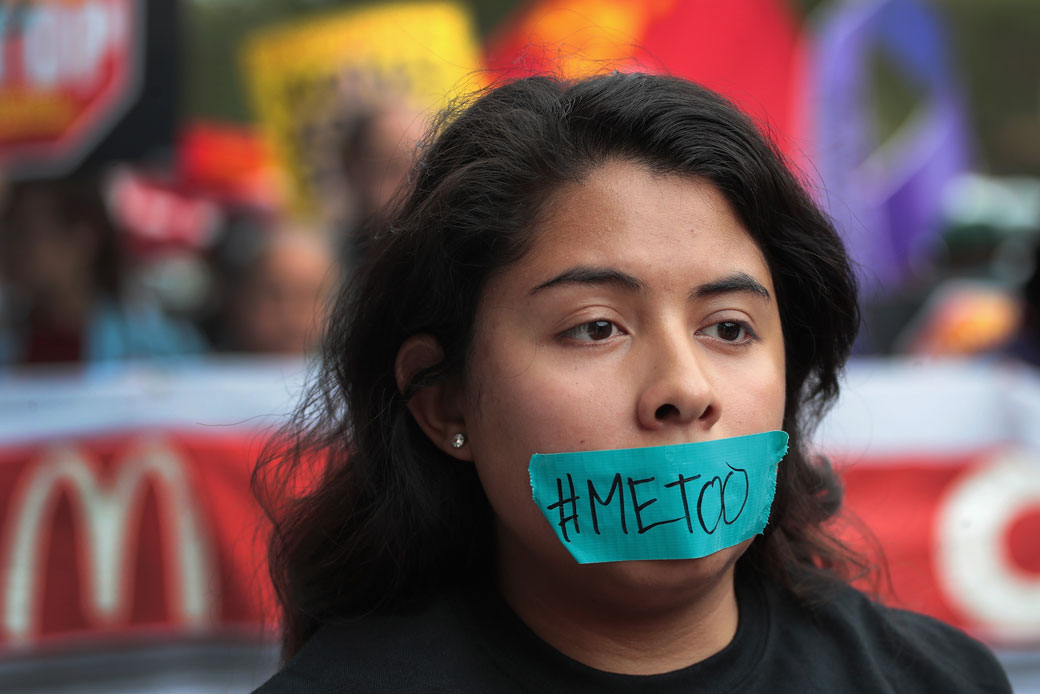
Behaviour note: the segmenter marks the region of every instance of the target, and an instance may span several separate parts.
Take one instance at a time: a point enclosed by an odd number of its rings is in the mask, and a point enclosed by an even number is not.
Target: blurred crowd
[[[1021,178],[997,178],[966,173],[949,184],[945,192],[940,234],[935,245],[927,249],[921,264],[902,282],[863,298],[863,323],[858,349],[860,354],[888,356],[973,358],[988,360],[1015,360],[1040,368],[1040,181]]]
[[[155,357],[188,359],[214,352],[299,355],[315,350],[327,301],[365,254],[367,236],[385,223],[386,206],[406,178],[432,111],[411,103],[406,85],[354,67],[319,84],[332,96],[297,98],[291,137],[297,144],[295,171],[282,171],[258,131],[246,126],[187,124],[164,161],[109,163],[65,177],[34,180],[0,174],[0,367]],[[872,176],[882,149],[854,153],[872,164],[826,159],[845,151],[818,132],[818,167],[824,174],[817,194],[835,204],[831,211],[862,265],[864,324],[857,350],[860,355],[962,356],[1020,359],[1040,366],[1040,178],[995,178],[968,173],[964,162],[923,158],[910,181],[932,198],[904,185],[902,168],[893,165],[887,177]],[[885,41],[906,40],[863,21],[857,3],[833,3],[835,20],[816,25],[817,46],[854,65],[838,39],[852,31],[843,22],[860,22],[855,31],[878,31]],[[966,137],[950,78],[938,87],[923,83],[922,113],[932,113],[929,129]],[[933,202],[945,190],[940,230],[918,213]],[[918,4],[880,1],[871,4],[892,14],[890,26]],[[673,44],[685,56],[688,36],[654,35],[660,53]],[[857,92],[817,101],[846,103],[865,111]],[[294,185],[310,191],[305,215],[290,191]],[[837,142],[868,140],[865,129],[855,138],[839,128],[833,134]],[[821,84],[840,90],[853,73],[834,73],[835,87],[818,75]],[[518,15],[516,41],[526,41],[525,15]],[[503,38],[505,62],[513,66],[513,44]],[[848,118],[837,111],[824,113],[841,126]],[[923,139],[908,152],[931,151]],[[263,75],[271,67],[265,63],[252,72]],[[956,149],[971,146],[951,136]],[[910,62],[903,66],[910,74],[920,67]],[[317,37],[299,45],[319,45]]]
[[[288,212],[275,172],[248,165],[230,176],[206,168],[229,168],[226,158],[211,165],[192,160],[191,148],[220,149],[220,138],[244,138],[242,133],[205,132],[202,145],[187,143],[179,162],[160,171],[118,165],[61,179],[0,182],[0,367],[47,363],[80,363],[155,357],[188,359],[215,352],[298,356],[316,349],[325,307],[334,290],[361,258],[368,230],[379,223],[382,211],[407,174],[417,142],[425,128],[424,116],[403,99],[390,96],[345,108],[332,128],[327,122],[322,146],[333,153],[334,171],[327,173],[318,210],[304,221]],[[258,174],[268,176],[257,185]]]
[[[364,254],[366,235],[383,223],[386,207],[406,177],[427,121],[424,114],[392,96],[338,113],[334,128],[325,123],[321,148],[333,153],[334,171],[325,173],[317,213],[305,223],[288,213],[278,184],[220,180],[199,164],[158,173],[124,166],[63,179],[10,181],[0,187],[0,365],[8,367],[44,363],[93,362],[129,358],[195,358],[211,352],[299,355],[315,350],[327,300]],[[907,283],[867,295],[859,354],[1015,358],[1040,366],[1040,247],[1035,220],[1040,204],[1040,183],[1009,183],[971,176],[961,181],[949,209],[941,244],[931,252],[930,261]],[[207,143],[222,134],[206,133]]]

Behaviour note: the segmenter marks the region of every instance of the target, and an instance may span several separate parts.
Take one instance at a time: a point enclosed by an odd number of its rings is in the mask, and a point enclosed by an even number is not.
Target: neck
[[[623,592],[627,598],[621,608],[610,596],[589,591],[590,581],[560,581],[558,576],[549,577],[550,572],[516,572],[500,562],[500,588],[506,600],[521,619],[544,640],[565,655],[596,669],[623,674],[646,675],[674,671],[707,659],[727,646],[735,635],[738,623],[738,610],[734,586],[734,559],[715,572],[676,589],[672,587],[661,589],[650,581],[642,590],[631,586]],[[662,561],[648,571],[682,572],[684,562],[670,562],[671,567],[661,567]],[[579,571],[579,575],[586,576],[591,572]],[[604,565],[595,565],[594,572]]]

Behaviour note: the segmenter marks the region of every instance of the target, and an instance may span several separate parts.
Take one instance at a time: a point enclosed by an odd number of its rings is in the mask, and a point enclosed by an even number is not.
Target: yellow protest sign
[[[261,123],[276,156],[288,174],[295,212],[306,215],[315,213],[315,191],[336,165],[329,150],[338,112],[385,92],[395,92],[407,98],[416,107],[433,113],[450,98],[482,87],[481,59],[468,12],[453,3],[407,3],[338,11],[266,29],[250,38],[242,51],[246,72]]]

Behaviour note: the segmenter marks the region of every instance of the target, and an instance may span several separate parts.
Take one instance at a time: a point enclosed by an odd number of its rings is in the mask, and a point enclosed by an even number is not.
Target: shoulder
[[[773,587],[773,600],[779,603],[778,635],[783,650],[804,651],[815,660],[811,668],[814,680],[826,683],[840,677],[856,682],[862,691],[1011,692],[1010,685],[1002,667],[987,647],[959,630],[928,616],[881,605],[851,587],[837,584],[810,606],[800,607],[789,593]]]
[[[288,665],[257,690],[258,694],[290,694],[298,692],[432,692],[466,691],[481,679],[480,664],[472,656],[471,636],[466,633],[447,601],[440,598],[414,611],[394,614],[378,614],[339,620],[325,625],[308,640]]]
[[[891,660],[920,672],[927,672],[934,678],[940,678],[931,671],[940,667],[942,677],[947,677],[976,686],[978,691],[1001,692],[1011,691],[1006,674],[994,655],[985,645],[961,631],[931,617],[904,610],[876,606],[885,621],[886,632],[897,649],[890,652]]]

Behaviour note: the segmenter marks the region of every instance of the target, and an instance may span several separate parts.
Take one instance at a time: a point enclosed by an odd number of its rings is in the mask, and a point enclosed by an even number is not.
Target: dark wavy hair
[[[545,200],[564,184],[580,181],[611,159],[638,162],[655,172],[708,179],[723,193],[763,253],[773,277],[785,341],[787,390],[784,428],[790,436],[790,451],[780,467],[770,524],[739,561],[769,575],[807,600],[822,583],[847,578],[863,564],[823,527],[840,509],[841,489],[829,465],[808,455],[805,436],[838,393],[838,381],[859,324],[856,289],[847,254],[837,233],[786,166],[780,154],[745,115],[717,93],[675,77],[616,73],[573,81],[537,76],[494,87],[439,118],[387,225],[372,237],[369,257],[335,301],[326,330],[321,371],[295,416],[254,472],[254,488],[274,525],[269,548],[270,571],[284,615],[284,655],[289,658],[324,620],[417,604],[440,590],[490,577],[494,552],[490,508],[474,470],[439,451],[419,428],[405,406],[409,397],[428,384],[464,373],[478,301],[490,275],[520,258],[530,246]],[[393,366],[403,340],[420,332],[435,336],[444,350],[444,361],[417,375],[404,394],[398,391]]]

